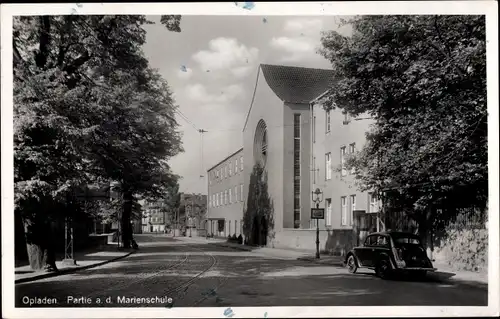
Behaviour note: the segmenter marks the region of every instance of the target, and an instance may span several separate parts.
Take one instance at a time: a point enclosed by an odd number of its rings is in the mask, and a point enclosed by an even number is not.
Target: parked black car
[[[421,277],[425,276],[427,272],[436,270],[433,265],[420,241],[419,237],[411,233],[399,232],[394,232],[382,232],[369,234],[366,238],[363,246],[356,247],[347,254],[345,263],[350,273],[355,273],[358,268],[366,268],[374,270],[379,277],[385,279],[395,272],[401,272],[410,273]]]

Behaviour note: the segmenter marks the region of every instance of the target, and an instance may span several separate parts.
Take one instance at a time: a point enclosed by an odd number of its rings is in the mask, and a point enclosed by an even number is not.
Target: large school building
[[[208,209],[209,231],[218,235],[240,234],[247,192],[253,166],[259,162],[268,174],[268,189],[274,205],[275,223],[275,236],[267,241],[267,246],[306,249],[315,249],[316,220],[311,219],[310,211],[314,204],[312,192],[318,188],[322,191],[320,207],[325,209],[325,219],[319,221],[321,248],[329,250],[346,250],[352,243],[352,228],[360,226],[375,229],[379,227],[377,215],[380,203],[368,193],[359,192],[355,187],[353,173],[345,168],[345,160],[348,155],[360,149],[365,141],[365,134],[373,120],[367,118],[348,118],[339,110],[325,111],[318,100],[331,88],[333,75],[331,70],[260,64],[256,87],[243,129],[242,140],[243,147],[208,170],[208,187],[209,205]]]

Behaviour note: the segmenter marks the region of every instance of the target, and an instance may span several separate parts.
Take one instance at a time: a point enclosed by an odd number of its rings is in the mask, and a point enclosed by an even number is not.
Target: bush
[[[238,243],[238,237],[236,237],[236,234],[231,235],[233,236],[229,235],[228,234],[227,242],[234,243]]]
[[[241,245],[243,242],[243,238],[241,234],[237,237],[237,243]]]

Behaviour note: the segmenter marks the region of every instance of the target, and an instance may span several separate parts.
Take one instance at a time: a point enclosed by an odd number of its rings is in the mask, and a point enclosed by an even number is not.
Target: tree
[[[394,209],[405,211],[424,228],[428,219],[450,218],[461,207],[479,207],[483,212],[487,204],[488,188],[487,144],[486,67],[485,16],[409,16],[360,16],[344,22],[352,27],[352,36],[346,36],[334,31],[323,33],[321,54],[332,63],[336,82],[324,100],[325,109],[339,108],[354,117],[371,116],[375,122],[367,136],[366,145],[359,153],[348,160],[348,168],[357,168],[357,176],[361,190],[373,190],[384,197]],[[443,215],[437,215],[436,207],[442,208]]]
[[[274,238],[274,209],[273,204],[268,192],[267,175],[265,171],[259,164],[255,164],[251,173],[248,193],[247,204],[243,216],[243,231],[247,244],[252,245],[261,245],[267,243],[267,238]]]
[[[162,212],[164,212],[165,216],[165,222],[166,226],[175,224],[176,220],[176,214],[180,206],[180,200],[179,185],[177,181],[175,184],[167,188],[166,195],[163,200],[164,206],[161,207]]]
[[[33,269],[57,270],[50,234],[50,224],[75,211],[74,189],[93,183],[119,181],[124,195],[122,222],[125,226],[124,242],[130,246],[130,220],[133,195],[140,194],[155,196],[176,178],[170,171],[167,160],[182,150],[173,113],[175,109],[168,86],[155,70],[151,69],[141,50],[145,40],[145,32],[142,26],[151,22],[142,16],[24,16],[15,18],[13,32],[14,72],[14,124],[15,188],[16,214],[23,214],[30,264]],[[179,31],[180,16],[164,16],[161,21],[169,30]]]

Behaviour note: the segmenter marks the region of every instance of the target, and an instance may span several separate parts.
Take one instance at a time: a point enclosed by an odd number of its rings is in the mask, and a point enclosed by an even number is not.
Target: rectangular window
[[[326,209],[325,224],[327,226],[331,226],[332,222],[332,205],[331,200],[329,197],[325,202]]]
[[[331,129],[331,111],[329,110],[327,111],[326,112],[326,129],[325,127],[326,133],[329,133]]]
[[[225,178],[229,177],[228,176],[228,165],[226,165],[225,168]]]
[[[313,119],[313,124],[312,122],[313,130],[312,132],[313,136],[313,143],[317,142],[316,141],[316,116],[314,116]]]
[[[240,197],[241,201],[244,201],[244,197],[243,184],[241,184],[240,187]]]
[[[232,189],[229,189],[229,204],[232,204]]]
[[[349,124],[351,119],[350,115],[346,112],[343,112],[344,116],[344,119],[343,124],[345,125]]]
[[[342,173],[341,171],[342,176],[346,176],[347,174],[345,159],[346,153],[346,147],[344,146],[342,147],[341,148],[341,165]]]
[[[369,201],[370,205],[369,212],[372,213],[377,213],[379,210],[379,203],[377,198],[374,193],[369,193]]]
[[[316,157],[313,157],[313,184],[316,184],[316,171],[317,173],[316,164]]]
[[[240,159],[240,170],[243,171],[244,167],[243,162],[244,164],[243,160],[243,156],[241,156]]]
[[[212,200],[210,197],[209,203],[209,207],[213,206],[212,205]]]
[[[347,225],[347,199],[344,195],[342,198],[341,196],[341,225],[343,226]]]
[[[234,189],[235,198],[235,202],[239,201],[238,200],[238,189],[236,185]]]
[[[238,159],[236,159],[235,162],[235,175],[238,171]]]
[[[351,143],[349,146],[349,154],[353,155],[356,151],[356,148],[355,143]],[[351,174],[355,174],[355,169],[353,166],[350,171]]]
[[[229,169],[229,176],[232,176],[232,162],[230,161],[228,165]]]
[[[301,114],[294,114],[294,228],[300,228],[300,211],[301,207],[300,203],[301,187],[300,181],[301,173],[301,164],[300,166],[301,158],[300,154],[301,148]]]
[[[356,209],[356,195],[351,195],[350,198],[350,207],[351,205],[350,214],[350,223],[352,226],[353,222],[353,213]]]
[[[228,194],[227,190],[225,191],[224,192],[224,204],[227,205],[228,203]]]
[[[325,175],[326,180],[330,180],[332,177],[332,166],[331,157],[331,153],[327,153],[326,155],[325,153],[325,171],[326,177]]]
[[[356,148],[355,147],[355,143],[351,143],[350,145],[349,143],[349,153],[351,154],[355,153]]]

